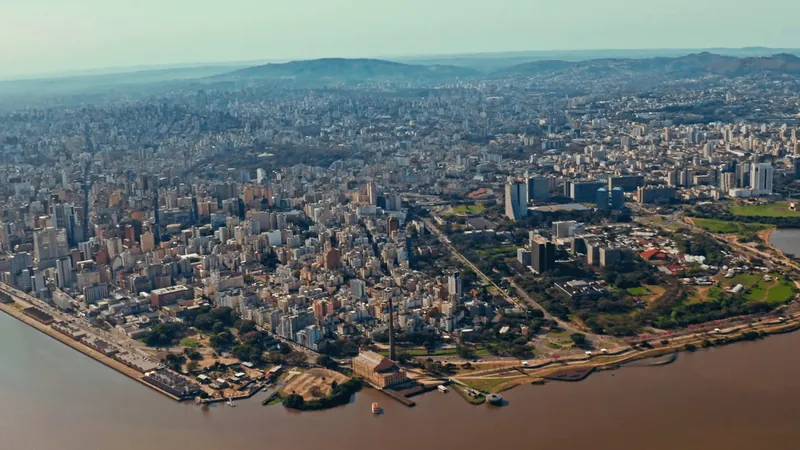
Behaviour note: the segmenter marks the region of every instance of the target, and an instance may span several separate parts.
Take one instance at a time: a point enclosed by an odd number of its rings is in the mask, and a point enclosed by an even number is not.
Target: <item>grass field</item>
[[[483,203],[477,203],[472,205],[458,205],[453,207],[453,211],[457,214],[477,214],[483,212],[486,208]]]
[[[180,345],[184,347],[195,348],[199,347],[200,343],[197,341],[187,337],[188,338],[184,338],[180,341]]]
[[[800,217],[800,212],[791,210],[790,211],[788,203],[774,203],[772,204],[756,205],[734,206],[730,207],[730,211],[735,215],[753,217]]]
[[[634,287],[632,288],[628,288],[627,291],[630,294],[634,296],[645,296],[650,294],[649,290],[643,287]]]
[[[514,257],[516,256],[517,248],[516,246],[511,245],[509,246],[502,246],[483,249],[476,250],[476,252],[481,258],[486,259],[496,256]]]
[[[741,284],[747,288],[751,287],[755,285],[762,279],[762,275],[758,274],[753,274],[741,273],[731,278],[724,278],[722,284],[729,287]]]
[[[756,233],[772,227],[770,225],[757,223],[751,223],[731,222],[713,219],[694,218],[692,220],[696,226],[713,233],[728,234],[744,235]]]
[[[751,301],[757,301],[778,304],[787,302],[795,296],[795,288],[793,283],[784,279],[783,277],[777,274],[771,274],[771,281],[765,281],[763,276],[759,274],[739,274],[734,277],[729,279],[724,279],[723,284],[727,287],[734,286],[740,283],[747,288],[746,298]]]
[[[515,376],[511,377],[489,378],[468,378],[460,379],[462,382],[472,388],[485,393],[497,393],[510,386],[526,382],[530,379],[526,376]]]

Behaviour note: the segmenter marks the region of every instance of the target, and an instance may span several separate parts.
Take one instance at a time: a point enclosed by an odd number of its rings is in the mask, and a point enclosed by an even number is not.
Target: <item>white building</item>
[[[771,195],[773,190],[774,167],[768,163],[761,163],[757,164],[752,164],[750,172],[750,186],[752,190],[752,196]]]

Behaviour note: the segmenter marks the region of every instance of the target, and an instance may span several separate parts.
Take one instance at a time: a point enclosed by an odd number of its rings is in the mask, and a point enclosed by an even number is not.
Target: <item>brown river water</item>
[[[204,409],[192,404],[178,404],[92,360],[0,312],[0,450],[177,449],[204,450],[234,448],[269,449],[451,449],[638,449],[656,450],[701,449],[800,449],[800,333],[772,336],[760,341],[682,354],[674,364],[658,367],[630,367],[615,371],[598,373],[579,383],[551,383],[541,386],[522,386],[504,393],[507,407],[470,406],[456,394],[432,392],[416,398],[417,406],[410,409],[373,390],[363,390],[350,405],[327,411],[307,413],[292,413],[279,406],[261,407],[262,393],[234,408],[222,405]],[[371,402],[379,401],[386,411],[381,417],[370,414]]]

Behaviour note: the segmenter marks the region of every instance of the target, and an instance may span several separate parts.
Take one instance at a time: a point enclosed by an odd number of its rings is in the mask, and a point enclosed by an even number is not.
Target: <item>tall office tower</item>
[[[680,173],[680,177],[679,182],[682,187],[689,188],[693,187],[693,171],[688,168],[684,168]]]
[[[525,183],[517,181],[507,181],[505,188],[505,212],[507,217],[512,220],[517,220],[527,216],[527,187]]]
[[[596,200],[597,208],[601,210],[608,209],[609,205],[609,191],[605,188],[601,188],[597,190],[596,196]]]
[[[378,201],[378,195],[377,188],[375,184],[376,183],[368,183],[367,188],[367,192],[368,200],[370,205],[377,205]]]
[[[747,162],[740,163],[736,167],[736,172],[737,186],[741,188],[749,187],[750,183],[750,172],[751,164]]]
[[[668,185],[673,187],[678,186],[679,182],[679,172],[676,170],[671,170],[667,172],[666,177],[666,181]]]
[[[259,184],[263,184],[267,177],[267,172],[264,168],[260,168],[256,170],[257,178],[257,183]]]
[[[395,361],[396,359],[394,336],[393,304],[391,295],[388,300],[389,308],[389,335],[390,357],[389,355],[390,360]]]
[[[34,250],[34,254],[37,261],[41,262],[56,259],[67,255],[69,250],[66,233],[65,229],[58,229],[50,227],[33,231]]]
[[[736,174],[733,172],[725,172],[721,174],[720,181],[720,189],[726,193],[733,189],[735,189],[736,185]]]
[[[621,187],[616,187],[611,190],[610,203],[611,209],[616,210],[621,210],[624,206],[624,192]]]
[[[550,195],[550,179],[547,177],[542,177],[539,176],[535,177],[527,177],[528,200],[537,199],[547,200]]]
[[[448,293],[451,299],[456,300],[460,300],[463,296],[463,281],[458,272],[456,272],[448,277]]]
[[[153,213],[154,221],[153,232],[155,245],[159,245],[161,241],[161,235],[159,219],[159,201],[158,190],[155,188],[153,196],[153,207],[154,211]]]
[[[752,194],[755,196],[772,194],[773,187],[774,167],[769,163],[759,163],[751,166],[750,177],[750,186],[752,190]]]
[[[73,271],[71,260],[69,257],[62,257],[57,260],[56,265],[56,283],[59,288],[63,289],[63,288],[71,286],[72,282],[72,269]]]
[[[673,137],[671,128],[668,127],[664,129],[664,138],[665,142],[669,142],[671,141]]]
[[[540,236],[531,237],[531,267],[538,275],[554,269],[555,267],[555,245],[549,241]]]
[[[55,204],[50,207],[50,212],[54,228],[62,228],[66,230],[68,244],[71,246],[75,246],[79,241],[83,240],[82,232],[79,226],[79,220],[74,205],[63,203],[61,204]]]

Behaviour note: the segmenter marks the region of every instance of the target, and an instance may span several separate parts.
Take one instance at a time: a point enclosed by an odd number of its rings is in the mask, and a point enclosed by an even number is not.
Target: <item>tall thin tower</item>
[[[83,182],[81,186],[83,193],[83,202],[84,206],[83,211],[83,221],[82,225],[83,235],[82,240],[89,241],[89,219],[88,221],[90,207],[88,198],[91,187],[89,174],[91,165],[91,157],[84,162],[83,173]]]
[[[393,308],[393,305],[391,297],[389,299],[389,339],[390,353],[389,360],[396,361],[394,334]]]
[[[154,215],[154,228],[153,233],[154,237],[154,241],[156,245],[160,244],[161,238],[160,232],[159,215],[159,201],[158,190],[157,187],[154,191],[153,201]]]

